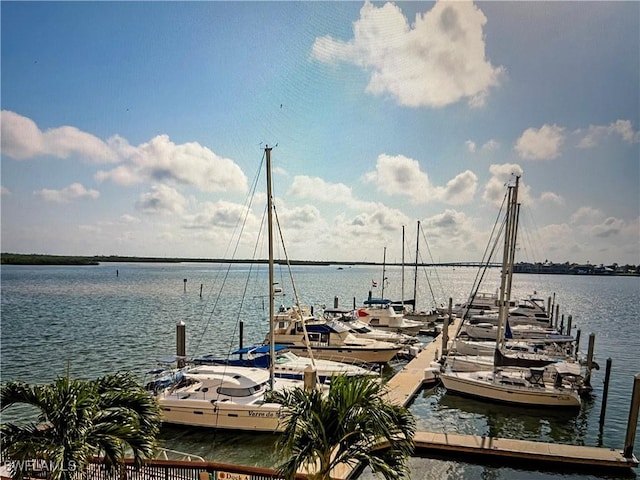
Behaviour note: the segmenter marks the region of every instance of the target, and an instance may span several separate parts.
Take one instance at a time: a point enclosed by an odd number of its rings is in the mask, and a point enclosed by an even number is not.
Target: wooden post
[[[203,289],[203,285],[201,282],[200,289],[200,298],[202,298]]]
[[[561,319],[559,331],[561,335],[564,334],[564,314],[562,314]]]
[[[183,279],[184,289],[184,293],[186,293],[187,279],[185,279],[187,278]]]
[[[599,423],[600,432],[602,433],[602,431],[604,424],[606,412],[609,385],[611,369],[612,359],[609,357],[606,362],[606,367],[604,383],[603,391],[602,396],[602,402]]]
[[[571,335],[572,323],[572,315],[570,315],[568,316],[567,329],[567,335]]]
[[[182,368],[184,365],[186,354],[186,327],[185,322],[181,321],[176,324],[176,355],[178,358],[178,368]]]
[[[589,336],[589,340],[587,358],[587,362],[586,366],[587,370],[585,379],[585,383],[587,386],[591,386],[590,377],[591,379],[591,371],[593,367],[593,356],[594,352],[595,334],[590,332]]]
[[[579,348],[581,336],[581,331],[582,330],[578,329],[576,334],[575,349],[575,353],[574,351],[575,356],[576,360],[579,354]]]
[[[448,315],[444,319],[442,333],[442,356],[446,355],[448,351],[448,329],[451,321],[452,311],[452,297],[450,297],[448,307]]]
[[[556,305],[555,308],[555,326],[556,330],[558,328],[559,310],[559,305]]]
[[[337,309],[339,304],[339,300],[337,296],[335,296],[334,299],[334,309]]]
[[[356,310],[357,306],[356,308],[356,299],[357,298],[353,297],[353,310]]]
[[[547,307],[546,311],[549,318],[549,326],[551,327],[553,323],[553,312],[551,304],[551,298],[549,295],[547,302]]]
[[[633,454],[633,448],[635,440],[636,431],[638,420],[638,416],[640,405],[640,373],[634,376],[634,381],[633,390],[630,408],[625,441],[625,445],[623,453],[625,458],[632,458]]]

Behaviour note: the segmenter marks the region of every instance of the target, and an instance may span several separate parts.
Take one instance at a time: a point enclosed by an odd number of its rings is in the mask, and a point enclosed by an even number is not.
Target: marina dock
[[[543,465],[553,464],[572,465],[582,468],[607,469],[634,468],[638,466],[637,457],[626,458],[621,450],[597,447],[583,446],[469,435],[433,432],[417,432],[414,437],[415,451],[427,451],[450,455],[472,455],[483,458],[526,461],[536,465],[538,469]],[[442,351],[442,333],[430,343],[399,372],[387,382],[389,401],[407,406],[422,387],[425,377],[425,370],[433,361],[438,359]],[[354,469],[340,468],[333,472],[332,478],[348,480],[354,474]],[[457,317],[448,328],[449,338],[453,338],[461,320]]]

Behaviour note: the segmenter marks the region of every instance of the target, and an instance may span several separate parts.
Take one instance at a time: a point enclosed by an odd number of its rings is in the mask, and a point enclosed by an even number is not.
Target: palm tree
[[[288,458],[278,469],[286,479],[294,479],[297,471],[302,468],[311,472],[310,478],[321,480],[330,479],[331,471],[339,465],[354,467],[361,463],[384,476],[388,480],[393,480],[408,476],[407,460],[413,450],[413,436],[415,432],[415,419],[405,407],[389,403],[385,396],[385,389],[378,379],[371,377],[347,377],[342,375],[332,378],[329,394],[325,395],[317,389],[307,390],[299,388],[273,393],[271,400],[283,404],[285,413],[285,428],[276,445],[277,449]]]
[[[34,406],[38,411],[37,422],[24,425],[9,423],[0,425],[0,448],[6,460],[11,460],[13,478],[21,478],[31,470],[47,470],[50,480],[69,480],[78,472],[84,470],[94,456],[104,456],[104,464],[110,470],[116,466],[121,468],[125,453],[133,454],[136,467],[142,466],[143,458],[154,456],[156,444],[155,439],[160,427],[160,410],[154,399],[144,391],[133,375],[126,373],[117,373],[90,380],[75,380],[60,376],[53,383],[45,385],[29,385],[20,381],[6,383],[0,390],[0,411],[19,403]]]

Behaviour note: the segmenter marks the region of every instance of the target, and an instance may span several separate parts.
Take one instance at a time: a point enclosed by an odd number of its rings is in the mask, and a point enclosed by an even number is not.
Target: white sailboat
[[[163,422],[177,424],[237,430],[278,432],[282,430],[282,405],[268,401],[266,396],[269,391],[306,386],[304,381],[275,378],[275,362],[271,360],[269,370],[242,366],[220,365],[210,365],[198,367],[186,367],[170,377],[168,384],[163,383],[163,379],[150,383],[146,386],[155,393],[155,397],[161,408]],[[269,330],[268,341],[270,358],[276,359],[273,332],[275,303],[272,210],[270,146],[265,148],[266,159],[269,263]],[[314,375],[308,375],[309,383],[308,388],[315,388]],[[310,368],[310,373],[315,373],[313,363]]]
[[[517,202],[519,177],[516,177],[515,185],[508,187],[507,211],[504,234],[505,238],[504,243],[500,290],[498,304],[500,318],[497,327],[494,361],[491,369],[467,372],[454,372],[449,368],[439,375],[448,391],[488,400],[520,405],[580,408],[581,402],[577,387],[572,382],[573,378],[571,373],[556,371],[553,384],[544,376],[544,368],[501,368],[499,363],[503,350],[507,315],[509,304],[516,243],[519,206]]]

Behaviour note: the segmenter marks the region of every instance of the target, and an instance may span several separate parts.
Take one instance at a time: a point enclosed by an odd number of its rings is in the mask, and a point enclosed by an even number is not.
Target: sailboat
[[[579,380],[572,370],[567,371],[552,365],[545,367],[554,369],[551,383],[544,367],[518,368],[506,368],[502,366],[507,319],[511,288],[513,268],[516,246],[519,206],[517,202],[519,179],[517,175],[514,185],[508,186],[507,196],[508,200],[504,234],[504,246],[500,289],[498,302],[499,316],[492,369],[468,372],[453,372],[450,368],[441,373],[440,378],[448,391],[492,401],[496,401],[519,405],[580,408],[581,401],[576,384]]]
[[[163,377],[146,385],[154,394],[156,399],[161,408],[163,422],[176,424],[238,430],[274,432],[282,431],[284,427],[282,420],[282,405],[268,401],[268,392],[298,387],[317,388],[313,380],[315,371],[312,364],[304,381],[287,379],[275,377],[275,361],[270,361],[269,370],[254,367],[226,365],[212,365],[185,367],[175,374],[169,375],[169,382]],[[269,265],[269,354],[272,359],[276,358],[273,334],[275,293],[274,269],[271,179],[271,148],[267,146],[264,151],[266,155]]]

